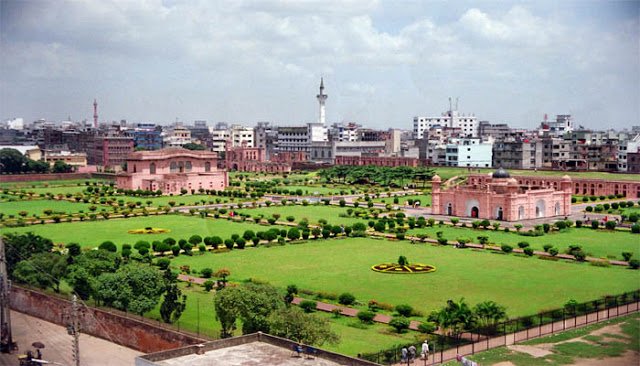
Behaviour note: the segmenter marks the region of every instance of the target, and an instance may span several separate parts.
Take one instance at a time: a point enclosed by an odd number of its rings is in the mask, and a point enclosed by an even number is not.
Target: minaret
[[[98,127],[98,120],[97,107],[98,105],[96,99],[94,99],[93,108],[94,106],[94,116],[93,114],[94,121],[94,128],[97,129]]]
[[[319,123],[323,124],[324,126],[325,122],[325,102],[328,97],[328,95],[324,94],[324,89],[323,78],[321,78],[321,82],[319,90],[319,95],[318,93],[317,97],[319,104]]]

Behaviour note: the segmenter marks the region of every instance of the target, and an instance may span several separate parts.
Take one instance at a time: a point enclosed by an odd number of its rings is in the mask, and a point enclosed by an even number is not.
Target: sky
[[[545,115],[572,114],[576,124],[595,129],[622,128],[640,125],[640,1],[524,1],[350,0],[255,0],[143,0],[14,1],[0,0],[0,120],[21,117],[27,122],[42,118],[53,121],[92,119],[94,98],[98,100],[100,121],[153,122],[163,124],[201,120],[252,125],[261,120],[284,126],[318,121],[317,93],[321,76],[325,82],[327,122],[356,122],[371,128],[412,128],[413,116],[437,116],[449,109],[448,97],[459,98],[458,111],[495,123],[508,123],[513,127],[536,128]]]

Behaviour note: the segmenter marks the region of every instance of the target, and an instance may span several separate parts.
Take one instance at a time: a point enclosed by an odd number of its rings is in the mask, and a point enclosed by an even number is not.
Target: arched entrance
[[[479,216],[479,210],[477,206],[473,206],[471,209],[471,215],[469,215],[473,218],[478,218]]]
[[[542,200],[538,200],[536,203],[536,217],[539,218],[544,217],[545,215],[545,202]]]
[[[496,219],[499,220],[503,220],[503,209],[502,207],[498,207],[496,211]]]
[[[518,211],[518,219],[520,220],[524,219],[524,217],[525,211],[523,206],[519,206]]]
[[[452,204],[450,203],[448,203],[446,207],[446,214],[450,216],[453,215],[452,208]]]
[[[560,213],[561,209],[561,206],[559,202],[558,201],[555,205],[555,215],[558,216],[562,213]]]

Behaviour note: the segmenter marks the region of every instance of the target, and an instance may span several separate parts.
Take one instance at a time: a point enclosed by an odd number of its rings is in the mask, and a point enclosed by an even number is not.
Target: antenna
[[[451,97],[447,98],[449,99],[449,103],[450,107],[449,110],[451,113],[452,109],[452,99]]]
[[[456,112],[458,109],[458,105],[459,97],[456,97],[456,104],[455,102],[456,108]]]

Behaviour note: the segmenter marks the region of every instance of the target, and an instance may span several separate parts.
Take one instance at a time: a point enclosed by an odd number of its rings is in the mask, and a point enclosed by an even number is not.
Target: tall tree
[[[54,163],[52,170],[53,173],[69,173],[73,171],[73,167],[70,165],[64,162],[64,161],[59,160]]]
[[[177,275],[172,272],[168,267],[164,273],[163,279],[165,284],[165,292],[163,301],[160,308],[160,313],[162,318],[165,323],[173,323],[180,318],[186,306],[186,295],[183,295],[177,284]]]
[[[449,334],[451,335],[455,334],[456,335],[460,334],[463,330],[471,328],[475,321],[475,317],[469,305],[465,301],[463,297],[458,301],[448,300],[447,305],[439,310],[435,311],[429,316],[429,320],[435,322]]]
[[[286,338],[309,345],[320,346],[326,343],[333,344],[337,344],[340,339],[338,335],[332,331],[328,320],[311,314],[307,314],[297,307],[276,309],[269,317],[269,328],[270,334]]]
[[[97,286],[96,293],[105,305],[114,307],[118,309],[128,311],[140,315],[154,308],[158,303],[165,288],[161,273],[154,268],[146,265],[134,263],[120,267],[115,273],[106,273],[99,276],[97,280]]]
[[[474,313],[480,326],[486,328],[487,330],[491,330],[495,329],[498,323],[503,320],[507,319],[506,308],[500,305],[493,301],[485,301],[475,305],[474,309]]]
[[[67,262],[66,257],[58,253],[47,252],[35,254],[28,259],[17,263],[13,271],[13,276],[17,281],[44,289],[51,287],[56,292],[60,292],[60,282],[65,275],[67,270]]]
[[[19,151],[15,149],[9,148],[0,149],[0,173],[7,173],[11,174],[23,172],[24,167],[27,162],[27,158]]]
[[[50,252],[53,247],[53,244],[51,240],[29,232],[30,233],[22,234],[10,233],[5,235],[5,249],[7,269],[8,273],[11,274],[15,265],[20,261],[28,259],[31,255],[39,253]]]

